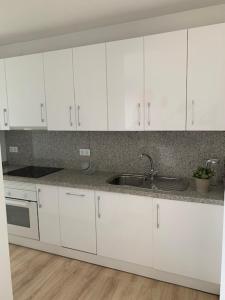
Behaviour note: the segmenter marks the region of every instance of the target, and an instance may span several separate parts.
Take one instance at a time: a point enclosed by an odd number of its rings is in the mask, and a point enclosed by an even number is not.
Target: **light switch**
[[[18,147],[16,146],[10,146],[9,148],[9,152],[14,153],[18,153]]]
[[[80,149],[80,156],[90,156],[90,149]]]

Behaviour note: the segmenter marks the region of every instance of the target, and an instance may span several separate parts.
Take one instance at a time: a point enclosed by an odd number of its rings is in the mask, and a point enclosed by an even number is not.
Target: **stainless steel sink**
[[[181,178],[172,177],[156,176],[153,181],[154,184],[158,190],[169,191],[184,191],[188,188],[189,182],[187,179]]]
[[[111,178],[107,181],[109,184],[116,185],[121,185],[132,186],[139,187],[143,186],[143,185],[147,179],[145,175],[133,174],[122,174],[115,176]]]
[[[153,182],[148,176],[147,176],[140,174],[121,174],[115,176],[111,178],[107,181],[109,184],[121,186],[131,186],[148,189],[154,190],[173,191],[183,191],[187,189],[188,185],[188,180],[180,178],[170,177],[158,176],[154,176]]]

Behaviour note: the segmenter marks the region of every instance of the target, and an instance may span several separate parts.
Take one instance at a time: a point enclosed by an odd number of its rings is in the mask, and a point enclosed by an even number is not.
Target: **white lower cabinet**
[[[60,245],[60,235],[59,212],[59,206],[58,191],[58,187],[43,185],[37,185],[38,201],[38,211],[39,221],[40,241],[50,244]]]
[[[185,202],[179,201],[159,199],[154,199],[154,214],[155,218],[153,234],[154,253],[153,260],[153,264],[154,268],[164,271],[181,275],[214,283],[220,283],[220,277],[221,255],[222,244],[223,206],[198,203]]]
[[[96,254],[96,235],[95,212],[95,202],[94,191],[85,190],[69,188],[59,188],[60,225],[61,236],[61,240],[62,246],[73,249],[87,252]]]
[[[152,241],[153,211],[153,202],[152,198],[115,193],[101,192],[96,192],[97,212],[96,211],[97,218],[97,246],[98,244],[97,254],[103,256],[108,257],[141,265],[152,266],[152,252],[153,248]]]
[[[155,199],[145,196],[137,196],[120,193],[102,192],[72,188],[37,185],[38,194],[40,241],[50,244],[62,246],[68,248],[122,261],[153,268],[157,270],[216,284],[220,284],[220,275],[222,244],[223,207],[218,205],[161,199]]]

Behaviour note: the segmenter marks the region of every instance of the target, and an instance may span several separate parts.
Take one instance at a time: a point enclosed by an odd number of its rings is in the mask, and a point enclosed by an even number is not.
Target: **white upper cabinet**
[[[109,257],[120,260],[146,266],[152,266],[153,244],[152,245],[153,213],[153,201],[150,197],[145,197],[114,193],[100,192],[96,192],[97,210],[97,254],[105,257]]]
[[[186,81],[187,59],[187,30],[181,30],[183,31],[178,31],[148,36],[144,38],[144,48],[145,82],[145,130],[185,130],[186,124]]]
[[[73,50],[74,72],[75,98],[77,118],[77,130],[99,131],[99,130],[103,131],[107,130],[107,101],[106,78],[106,61],[105,44],[98,44],[94,45],[86,46],[75,48]]]
[[[132,39],[106,43],[107,51],[107,78],[108,100],[108,112],[109,130],[114,131],[129,131],[136,130],[134,131],[144,130],[144,95],[143,72],[144,68],[143,61],[143,38],[136,38]]]
[[[47,111],[48,121],[48,129],[51,130],[67,130],[67,131],[76,129],[75,116],[74,86],[73,77],[73,66],[72,49],[66,49],[62,50],[44,53],[44,74],[45,78],[46,100]]]
[[[0,60],[0,130],[9,130],[9,122],[8,107],[7,94],[6,87],[5,68],[4,64],[4,60]]]
[[[188,36],[188,89],[187,118],[187,130],[225,130],[225,61],[225,24],[217,24],[208,26],[190,29]]]
[[[46,119],[45,94],[44,85],[43,62],[43,54],[36,54],[32,55],[29,55],[5,59],[6,71],[6,78],[8,98],[9,114],[10,127],[23,128],[29,127],[30,128],[39,128],[46,127],[47,124]]]
[[[221,263],[222,241],[223,207],[218,205],[206,204],[160,199],[154,199],[154,209],[155,221],[153,238],[154,250],[154,268],[171,273],[173,273],[213,283],[220,283],[220,271]]]

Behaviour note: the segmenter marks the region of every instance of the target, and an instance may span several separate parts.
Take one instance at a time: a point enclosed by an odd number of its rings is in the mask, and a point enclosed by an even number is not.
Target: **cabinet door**
[[[6,90],[6,86],[5,69],[4,60],[0,60],[0,130],[9,130],[9,122],[8,107],[7,94]]]
[[[221,257],[222,241],[223,207],[220,206],[197,203],[155,199],[154,202],[155,221],[154,232],[154,254],[153,259],[155,268],[160,270],[206,281],[216,283],[220,283],[220,275]]]
[[[225,24],[219,24],[190,29],[188,36],[188,94],[187,117],[187,130],[225,130],[225,120],[224,116],[225,106],[225,90],[224,86],[225,70]]]
[[[106,79],[106,61],[105,44],[97,44],[95,45],[86,46],[75,48],[73,49],[74,67],[75,99],[77,110],[77,130],[88,130],[90,131],[107,130],[107,102]]]
[[[72,49],[65,49],[67,50],[62,50],[44,53],[44,71],[45,79],[46,101],[48,121],[48,130],[73,130],[76,128],[75,119],[75,110],[74,91],[73,72],[73,68]]]
[[[147,266],[152,266],[152,247],[153,249],[152,241],[153,207],[153,202],[152,198],[113,193],[112,193],[96,192],[97,210],[97,254],[103,256]]]
[[[183,31],[178,31],[148,36],[144,38],[145,71],[145,130],[185,130],[186,124],[186,85],[187,63],[187,30],[181,30]]]
[[[59,188],[60,216],[61,236],[62,246],[74,249],[91,253],[96,253],[96,238],[95,215],[95,205],[94,192],[85,190],[66,188]]]
[[[108,108],[109,130],[115,131],[132,130],[138,131],[144,129],[144,95],[143,72],[143,38],[135,38],[133,39],[112,42],[106,43],[107,51],[107,78],[108,100]]]
[[[46,127],[45,93],[44,88],[43,63],[43,58],[42,54],[34,54],[25,56],[10,58],[5,60],[6,68],[6,79],[7,87],[10,123],[10,127],[15,127],[20,128],[27,127],[31,127],[37,128]]]
[[[60,237],[59,214],[59,205],[58,192],[58,188],[53,186],[37,185],[38,201],[38,211],[39,221],[40,241],[50,244],[60,245]]]

